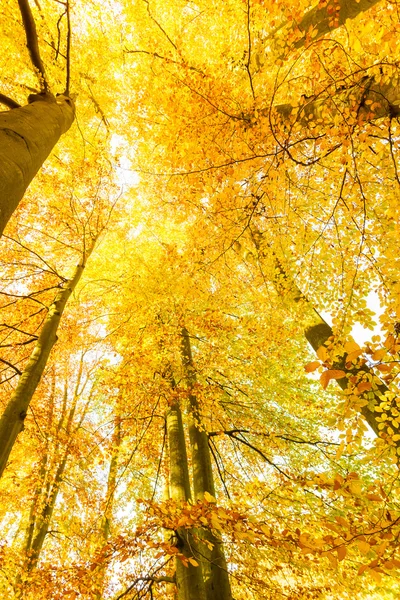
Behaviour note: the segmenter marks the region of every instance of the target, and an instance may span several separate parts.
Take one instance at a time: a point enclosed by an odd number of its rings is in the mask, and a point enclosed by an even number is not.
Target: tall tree
[[[57,293],[65,292],[76,251],[98,231],[105,231],[58,328],[60,343],[53,347],[9,466],[0,482],[0,518],[5,540],[0,549],[0,593],[11,598],[16,571],[33,530],[23,541],[31,501],[44,490],[40,479],[44,439],[57,448],[50,422],[52,372],[68,357],[75,369],[90,339],[89,363],[102,351],[103,360],[92,376],[99,380],[93,405],[69,452],[52,513],[53,525],[23,591],[27,600],[67,598],[129,600],[223,596],[249,599],[353,597],[359,600],[396,598],[398,584],[399,490],[396,448],[400,440],[398,396],[400,323],[398,236],[398,135],[399,21],[394,5],[382,1],[272,2],[261,0],[188,3],[155,0],[70,6],[46,0],[31,6],[36,20],[38,45],[27,41],[36,73],[21,60],[31,13],[20,0],[25,27],[18,26],[13,0],[5,0],[0,59],[5,93],[17,97],[39,78],[39,92],[27,108],[46,105],[50,81],[58,89],[70,56],[79,103],[77,125],[32,183],[30,192],[10,220],[2,248],[0,401],[6,406],[40,336],[43,318]],[[107,214],[117,187],[124,189],[123,205],[112,220],[97,218],[95,197]],[[117,469],[112,461],[115,414],[123,429]],[[373,438],[365,428],[362,413],[381,436]],[[11,115],[23,109],[3,96]],[[43,530],[40,509],[34,517],[37,533]],[[165,481],[169,481],[173,498],[164,496]],[[305,343],[304,329],[319,360]],[[117,186],[101,184],[109,176]],[[342,385],[335,393],[331,379]]]
[[[26,43],[32,63],[33,70],[39,76],[40,92],[29,96],[29,105],[22,107],[1,94],[0,101],[12,109],[0,114],[0,236],[8,221],[20,202],[28,186],[62,134],[68,131],[73,122],[75,114],[74,104],[69,95],[69,53],[68,51],[67,78],[65,92],[56,98],[51,92],[40,53],[35,23],[28,0],[18,0],[26,39]],[[69,13],[69,5],[67,1],[66,9]]]
[[[47,363],[51,350],[57,339],[57,330],[68,300],[80,281],[88,259],[95,246],[96,239],[93,239],[90,246],[83,253],[82,258],[71,278],[65,282],[64,286],[56,296],[48,309],[48,313],[29,359],[19,379],[18,384],[7,405],[0,420],[0,475],[4,471],[11,451],[18,435],[23,429],[28,408]]]
[[[192,475],[194,495],[194,500],[203,500],[206,493],[215,496],[215,490],[210,451],[208,445],[208,434],[202,427],[199,403],[194,391],[196,383],[196,375],[193,363],[189,333],[187,329],[182,328],[182,360],[188,392],[188,428],[190,443],[192,463]],[[232,597],[227,566],[221,539],[210,530],[206,528],[203,532],[204,537],[208,543],[203,544],[201,549],[203,574],[205,582],[206,593],[208,600],[230,600]]]

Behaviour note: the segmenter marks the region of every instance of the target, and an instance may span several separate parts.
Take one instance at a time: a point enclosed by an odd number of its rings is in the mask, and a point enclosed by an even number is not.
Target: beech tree
[[[74,104],[69,96],[70,64],[70,30],[68,31],[67,52],[67,71],[66,86],[64,92],[56,98],[51,92],[40,53],[35,23],[28,0],[18,0],[19,7],[26,37],[26,43],[35,72],[38,76],[40,87],[39,93],[29,95],[29,105],[21,107],[15,100],[9,98],[4,94],[0,94],[0,102],[11,109],[2,113],[0,119],[0,235],[24,194],[28,186],[62,134],[70,128],[74,119]],[[64,5],[69,19],[69,2]]]
[[[380,0],[279,1],[258,0],[93,2],[84,6],[68,2],[6,0],[2,22],[0,69],[4,75],[0,99],[8,110],[0,114],[0,227],[8,226],[2,241],[0,304],[0,444],[1,448],[0,517],[4,538],[0,548],[0,591],[4,597],[96,600],[316,598],[386,599],[397,597],[400,523],[398,471],[400,412],[398,393],[400,316],[398,240],[399,18],[395,4]],[[69,91],[77,92],[75,109]]]

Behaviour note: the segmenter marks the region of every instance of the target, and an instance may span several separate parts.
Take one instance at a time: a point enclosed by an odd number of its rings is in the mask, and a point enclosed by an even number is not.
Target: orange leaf
[[[365,565],[361,565],[358,571],[357,575],[361,575],[366,571],[368,567]]]
[[[381,348],[373,353],[372,356],[372,360],[376,361],[380,361],[386,354],[387,353],[387,349],[385,348]]]
[[[361,349],[359,349],[347,354],[346,359],[347,362],[350,362],[355,359],[359,357],[363,352],[363,350]]]
[[[389,334],[384,343],[384,346],[388,349],[390,349],[393,345],[395,343],[395,339],[393,335],[391,334]]]
[[[362,351],[360,347],[355,341],[352,340],[345,343],[344,348],[345,353],[348,354],[358,351]]]
[[[383,373],[387,373],[391,371],[393,369],[394,365],[393,363],[388,363],[390,364],[385,363],[383,364],[376,365],[376,367],[379,371]]]
[[[321,363],[318,361],[314,361],[305,365],[305,371],[308,373],[315,371],[320,365]]]
[[[357,391],[361,393],[365,391],[371,390],[372,386],[372,383],[370,382],[362,382],[357,385]]]
[[[337,548],[338,560],[341,561],[344,559],[347,553],[347,550],[345,546],[341,546]]]
[[[346,373],[342,370],[327,370],[322,373],[320,378],[320,382],[324,390],[325,389],[326,389],[330,381],[330,380],[334,379],[336,380],[345,377]]]

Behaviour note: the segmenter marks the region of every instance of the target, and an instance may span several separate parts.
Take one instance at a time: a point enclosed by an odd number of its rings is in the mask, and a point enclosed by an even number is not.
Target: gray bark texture
[[[201,427],[201,423],[198,400],[193,389],[196,382],[196,374],[193,363],[189,333],[186,328],[182,328],[182,361],[184,369],[186,382],[189,391],[188,400],[188,424],[192,463],[194,498],[203,502],[205,491],[215,497],[215,490],[210,453],[208,443],[208,435]],[[209,529],[203,529],[199,531],[200,537],[212,544],[211,551],[207,543],[201,544],[202,568],[206,591],[207,600],[232,600],[232,596],[228,571],[223,547],[222,540]]]
[[[2,475],[7,463],[10,453],[18,435],[23,429],[25,419],[30,402],[35,392],[47,363],[51,350],[57,339],[57,332],[60,321],[67,302],[77,285],[83,273],[88,258],[95,244],[93,239],[93,246],[87,251],[83,260],[76,268],[73,277],[68,281],[63,289],[59,292],[51,305],[38,339],[19,380],[18,384],[11,397],[0,420],[0,476]]]
[[[191,497],[188,466],[185,439],[181,411],[178,403],[176,400],[167,412],[166,421],[170,461],[170,497],[178,502],[187,502]],[[176,569],[177,600],[206,600],[201,564],[197,567],[190,564],[186,567],[178,556],[175,561]],[[177,546],[182,554],[188,558],[192,557],[199,562],[197,545],[189,529],[180,528],[175,532],[178,539]]]
[[[41,99],[25,106],[0,113],[0,236],[7,223],[23,196],[28,186],[63,133],[69,129],[74,120],[75,112],[72,100],[65,96],[59,96],[51,101]]]

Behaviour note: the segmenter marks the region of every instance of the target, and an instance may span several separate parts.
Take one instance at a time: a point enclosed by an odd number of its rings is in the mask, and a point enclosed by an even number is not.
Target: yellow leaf
[[[190,557],[189,556],[188,560],[190,563],[191,564],[195,567],[199,566],[199,564],[194,558]]]
[[[373,569],[372,568],[369,572],[373,578],[377,583],[380,583],[382,578],[382,575],[378,572]]]
[[[366,555],[370,549],[370,545],[367,542],[363,541],[358,541],[357,544],[359,550],[361,554]]]
[[[204,498],[207,503],[216,503],[216,498],[212,496],[208,491],[204,492]]]
[[[319,359],[323,362],[324,362],[329,358],[326,347],[324,346],[320,346],[316,353]]]
[[[345,353],[348,354],[355,352],[362,352],[362,350],[358,344],[354,341],[349,341],[345,343],[344,348]]]
[[[352,494],[357,496],[361,494],[362,487],[361,482],[362,481],[354,481],[354,480],[349,483],[348,488],[349,490]]]
[[[222,529],[221,524],[216,516],[217,515],[212,514],[211,517],[211,524],[213,529],[220,530]]]

